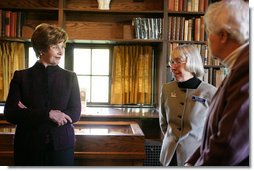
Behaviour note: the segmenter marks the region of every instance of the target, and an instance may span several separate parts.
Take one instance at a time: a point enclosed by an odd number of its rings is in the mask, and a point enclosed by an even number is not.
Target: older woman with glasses
[[[169,65],[176,80],[174,81],[163,85],[160,98],[160,114],[159,119],[161,130],[164,136],[160,156],[160,162],[165,166],[183,166],[185,161],[195,150],[200,145],[203,129],[207,115],[206,113],[212,98],[216,91],[217,88],[205,82],[201,81],[201,79],[204,73],[204,68],[200,54],[197,48],[192,45],[182,45],[177,47],[172,51],[169,62]]]

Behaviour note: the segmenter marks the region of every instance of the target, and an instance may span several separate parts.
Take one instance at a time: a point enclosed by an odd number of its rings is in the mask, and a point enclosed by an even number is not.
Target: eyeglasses
[[[175,65],[185,64],[186,62],[187,61],[176,60],[178,61],[169,60],[168,64],[171,68],[174,64]]]

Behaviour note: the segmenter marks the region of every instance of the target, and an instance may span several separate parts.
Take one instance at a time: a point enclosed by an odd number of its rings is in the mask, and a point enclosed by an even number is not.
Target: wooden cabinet
[[[160,140],[161,138],[161,132],[159,124],[159,114],[158,110],[154,109],[136,108],[107,108],[87,107],[82,110],[80,121],[108,121],[113,122],[117,121],[130,122],[135,122],[140,125],[139,126],[144,134],[145,138],[145,139],[149,139]]]
[[[14,136],[15,130],[15,126],[10,124],[5,121],[1,120],[0,123],[0,140],[1,138],[0,145],[0,166],[10,166],[14,165],[13,152]]]
[[[135,122],[131,122],[103,121],[105,122],[99,121],[96,122],[92,121],[81,121],[74,124],[75,130],[76,140],[74,153],[75,155],[75,165],[78,166],[136,166],[142,166],[145,158],[144,143],[144,135],[138,124]],[[13,157],[13,141],[15,129],[15,126],[10,124],[5,121],[0,121],[0,165],[5,166],[10,166],[14,164]]]
[[[145,158],[144,143],[144,135],[138,124],[134,122],[99,122],[83,121],[79,121],[75,126],[76,141],[75,150],[75,159],[76,165],[101,166],[125,166],[138,165],[142,166]]]

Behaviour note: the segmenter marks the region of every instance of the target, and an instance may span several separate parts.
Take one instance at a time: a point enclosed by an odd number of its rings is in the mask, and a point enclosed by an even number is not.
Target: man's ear
[[[221,43],[226,43],[228,40],[230,35],[228,34],[229,33],[224,30],[221,30],[219,34],[220,39]]]

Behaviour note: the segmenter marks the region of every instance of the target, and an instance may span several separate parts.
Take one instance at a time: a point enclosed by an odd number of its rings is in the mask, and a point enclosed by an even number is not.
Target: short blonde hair
[[[186,69],[190,72],[195,76],[201,78],[204,74],[204,67],[201,56],[198,49],[194,45],[186,44],[185,45],[181,45],[177,47],[174,49],[173,50],[170,56],[170,59],[173,60],[178,59],[182,61],[186,60]]]

